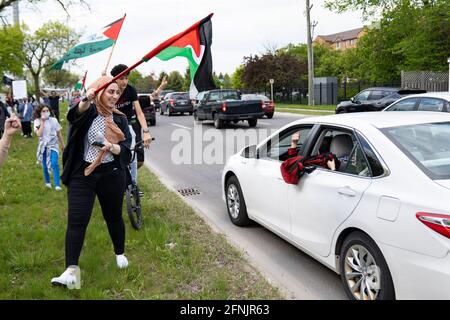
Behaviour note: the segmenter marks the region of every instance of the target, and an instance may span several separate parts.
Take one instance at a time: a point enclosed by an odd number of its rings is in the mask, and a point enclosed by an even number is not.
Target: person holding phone
[[[125,246],[125,226],[122,216],[123,196],[125,191],[127,166],[131,159],[131,137],[126,116],[115,107],[121,93],[117,83],[112,82],[112,77],[102,76],[89,87],[85,97],[75,106],[68,111],[67,118],[71,127],[67,145],[63,154],[63,173],[61,177],[62,182],[67,186],[68,194],[68,222],[65,241],[65,254],[66,270],[59,276],[51,280],[52,285],[71,286],[78,281],[75,270],[80,270],[78,265],[86,231],[91,216],[95,198],[98,198],[114,249],[117,266],[122,269],[128,267],[128,259],[124,256]],[[104,85],[108,85],[96,94],[95,91]]]
[[[39,137],[39,141],[37,151],[37,163],[42,164],[45,184],[46,188],[52,188],[49,171],[53,173],[54,186],[56,191],[61,191],[59,163],[59,149],[64,150],[64,140],[61,131],[62,127],[54,116],[49,106],[41,103],[34,111],[34,132]]]

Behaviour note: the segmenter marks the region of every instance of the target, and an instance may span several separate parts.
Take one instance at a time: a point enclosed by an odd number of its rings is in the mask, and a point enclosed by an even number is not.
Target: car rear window
[[[179,100],[189,100],[189,96],[186,92],[186,94],[172,94],[171,97],[172,99]]]
[[[395,144],[426,174],[432,179],[450,179],[450,122],[441,122],[439,123],[429,123],[387,128],[381,131]]]

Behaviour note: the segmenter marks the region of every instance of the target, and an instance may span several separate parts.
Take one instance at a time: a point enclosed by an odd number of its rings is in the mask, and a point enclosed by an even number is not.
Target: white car
[[[393,103],[381,111],[429,111],[446,112],[450,112],[450,92],[429,92],[429,93],[410,95],[399,100]]]
[[[384,112],[380,113],[354,113],[301,119],[282,128],[256,146],[250,146],[229,158],[224,168],[222,176],[223,195],[231,221],[238,226],[248,225],[253,219],[341,275],[342,282],[349,299],[450,299],[450,114],[431,112]],[[337,172],[319,167],[311,173],[303,175],[297,185],[288,184],[283,180],[280,169],[281,162],[288,158],[287,151],[291,143],[291,136],[300,130],[299,154],[307,156],[323,152],[331,152],[342,161]]]

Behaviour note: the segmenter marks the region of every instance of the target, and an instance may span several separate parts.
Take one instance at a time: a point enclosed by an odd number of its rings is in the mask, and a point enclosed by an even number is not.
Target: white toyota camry
[[[256,146],[248,146],[227,161],[222,176],[223,195],[231,221],[240,227],[256,221],[341,275],[342,282],[349,299],[450,299],[450,114],[427,112],[384,112],[380,113],[354,113],[301,119],[282,128]],[[342,161],[339,169],[334,171],[320,167],[309,174],[303,175],[297,185],[287,184],[282,178],[280,165],[288,156],[292,135],[300,131],[300,140],[297,147],[299,155],[309,156],[324,152],[331,152]]]

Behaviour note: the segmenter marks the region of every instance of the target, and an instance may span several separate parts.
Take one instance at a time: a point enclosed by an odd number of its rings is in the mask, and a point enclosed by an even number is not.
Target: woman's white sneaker
[[[81,285],[80,284],[80,270],[78,267],[74,266],[70,266],[58,277],[52,278],[51,283],[56,286],[64,286],[70,289],[80,289]]]
[[[117,266],[121,269],[127,268],[129,263],[126,257],[122,254],[123,255],[116,255],[116,258]]]

